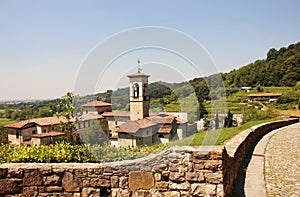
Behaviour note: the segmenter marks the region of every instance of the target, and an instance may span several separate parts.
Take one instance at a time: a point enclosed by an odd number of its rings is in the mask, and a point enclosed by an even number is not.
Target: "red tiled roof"
[[[146,128],[151,127],[157,125],[157,124],[150,120],[152,119],[148,118],[145,118],[143,119],[142,119],[134,121],[129,121],[119,126],[118,131],[119,132],[131,133],[135,133],[141,128]]]
[[[88,103],[81,105],[84,107],[100,107],[107,106],[111,106],[112,104],[101,101],[91,101],[93,102],[88,102]]]
[[[129,77],[139,77],[143,76],[146,77],[150,77],[150,75],[140,72],[137,72],[132,74],[126,75]]]
[[[248,97],[278,97],[282,95],[282,93],[259,93],[255,94],[249,94]]]
[[[151,116],[152,121],[160,124],[172,124],[172,123],[174,119],[175,117],[176,119],[177,124],[183,124],[187,122],[185,121],[184,121],[180,118],[177,117],[170,114],[165,113],[163,114],[159,114],[155,116]]]
[[[38,134],[34,134],[33,133],[32,138],[39,138],[48,137],[52,137],[64,135],[66,134],[64,132],[50,131],[52,132]]]
[[[130,117],[130,112],[105,112],[101,115],[105,117],[106,116],[122,117]]]
[[[164,126],[162,127],[158,130],[158,134],[167,134],[171,132],[172,128],[171,126]]]
[[[79,121],[90,120],[101,119],[105,118],[101,115],[96,113],[86,113],[88,114],[83,114],[77,118]]]
[[[7,128],[21,128],[30,123],[34,123],[39,125],[42,126],[52,125],[56,125],[62,122],[65,123],[69,122],[68,121],[65,117],[46,117],[42,118],[37,118],[33,119],[25,120],[15,123],[7,125],[4,126]]]

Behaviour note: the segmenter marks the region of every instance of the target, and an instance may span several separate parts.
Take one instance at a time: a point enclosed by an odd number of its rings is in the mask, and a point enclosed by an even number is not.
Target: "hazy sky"
[[[73,91],[82,65],[92,57],[89,56],[102,41],[125,30],[146,26],[164,27],[176,30],[194,39],[207,51],[214,62],[218,71],[225,72],[240,67],[257,59],[263,59],[270,47],[278,48],[300,41],[300,1],[296,0],[268,0],[237,1],[225,1],[199,0],[177,1],[171,0],[129,1],[77,1],[57,0],[29,1],[0,0],[0,100],[15,99],[37,99],[56,98],[62,96],[68,91]],[[189,63],[170,52],[159,49],[143,49],[127,52],[113,60],[111,66],[103,72],[106,65],[101,65],[104,77],[98,76],[97,84],[91,93],[108,89],[115,89],[125,85],[120,82],[126,78],[126,74],[136,71],[136,62],[140,57],[144,72],[148,70],[153,77],[149,80],[176,81],[192,78],[197,74],[190,69],[186,69]],[[94,54],[99,58],[102,53]],[[175,71],[168,74],[168,70]],[[154,72],[161,73],[156,76]],[[129,42],[135,42],[132,38]],[[185,43],[180,43],[185,47]],[[206,71],[201,72],[205,75]]]

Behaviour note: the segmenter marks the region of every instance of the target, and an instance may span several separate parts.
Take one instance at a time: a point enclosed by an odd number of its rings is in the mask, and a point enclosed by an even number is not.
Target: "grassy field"
[[[207,131],[200,132],[196,134],[182,140],[174,141],[169,143],[168,146],[190,146],[211,145],[223,145],[226,141],[230,139],[237,134],[253,126],[258,125],[262,123],[278,120],[278,118],[276,119],[271,119],[256,121],[249,122],[242,125],[238,127],[234,127],[215,130]]]
[[[17,122],[17,121],[12,120],[5,118],[0,118],[0,126],[5,126],[3,125],[11,124]]]

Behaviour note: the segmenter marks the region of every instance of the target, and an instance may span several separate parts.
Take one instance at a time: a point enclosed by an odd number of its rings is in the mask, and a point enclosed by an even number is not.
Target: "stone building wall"
[[[83,197],[90,196],[110,196],[115,197],[138,196],[166,196],[170,197],[199,196],[227,196],[231,191],[239,166],[243,160],[245,154],[257,141],[261,136],[273,129],[300,121],[297,119],[280,121],[255,127],[245,131],[238,135],[223,146],[176,147],[171,148],[158,154],[135,160],[102,164],[82,163],[71,163],[35,164],[31,163],[25,164],[4,164],[0,165],[0,196],[62,196],[66,197],[71,196]]]

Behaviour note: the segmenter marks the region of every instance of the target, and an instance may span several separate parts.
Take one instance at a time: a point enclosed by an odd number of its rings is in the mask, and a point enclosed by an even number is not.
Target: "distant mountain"
[[[224,74],[225,82],[225,86],[230,87],[255,86],[261,85],[262,86],[294,86],[298,80],[300,82],[300,42],[289,45],[287,48],[283,47],[278,50],[271,48],[267,53],[266,59],[256,61],[238,69]]]

